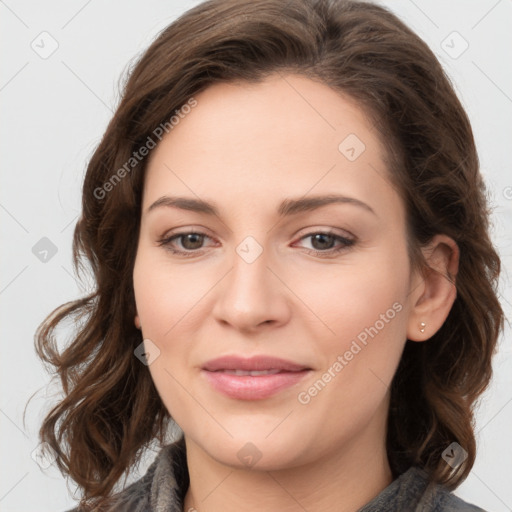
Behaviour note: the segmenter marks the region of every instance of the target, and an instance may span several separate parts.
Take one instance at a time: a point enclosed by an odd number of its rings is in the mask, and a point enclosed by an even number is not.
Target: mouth
[[[307,366],[292,361],[270,356],[262,355],[246,358],[234,355],[228,355],[211,360],[205,363],[202,368],[207,371],[247,371],[251,372],[266,371],[289,371],[287,372],[301,371],[305,369],[312,369]]]
[[[271,375],[283,372],[284,371],[279,369],[259,370],[242,370],[238,369],[234,370],[228,369],[223,370],[216,370],[216,372],[219,372],[233,375],[244,376],[254,376],[267,375]]]
[[[225,356],[207,362],[202,368],[202,373],[213,389],[232,399],[247,400],[261,400],[272,396],[296,384],[303,379],[313,370],[308,366],[282,359],[269,356],[256,356],[249,358],[244,358],[237,356]]]

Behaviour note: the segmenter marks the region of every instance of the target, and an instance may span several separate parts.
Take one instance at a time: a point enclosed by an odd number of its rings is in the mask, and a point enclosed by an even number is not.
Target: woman
[[[88,168],[83,190],[83,211],[74,235],[75,266],[85,258],[94,272],[96,291],[83,299],[63,305],[41,325],[37,340],[38,355],[58,370],[66,395],[42,423],[41,438],[55,450],[60,469],[74,479],[84,492],[80,510],[190,511],[269,510],[347,511],[482,510],[451,494],[469,473],[476,457],[472,407],[490,382],[492,359],[504,317],[495,291],[501,263],[489,237],[487,205],[471,128],[465,113],[438,61],[424,42],[386,9],[372,4],[339,0],[210,0],[190,10],[164,30],[132,70],[120,104]],[[156,437],[164,445],[146,475],[123,490],[119,480],[138,460],[143,449]],[[81,320],[74,341],[60,354],[53,345],[52,332],[65,317]],[[176,442],[164,444],[170,426],[178,425],[183,433]]]

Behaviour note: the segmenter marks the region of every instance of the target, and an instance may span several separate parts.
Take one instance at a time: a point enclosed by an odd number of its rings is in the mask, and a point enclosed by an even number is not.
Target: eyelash
[[[331,231],[318,231],[309,233],[301,237],[299,240],[301,240],[312,237],[316,235],[325,235],[332,236],[334,240],[343,243],[340,247],[333,249],[328,249],[323,251],[312,249],[306,249],[307,252],[316,256],[323,257],[327,257],[335,255],[344,251],[356,243],[354,239],[347,238],[336,234]],[[200,249],[196,250],[190,250],[184,251],[173,248],[171,244],[173,240],[193,234],[210,238],[206,233],[195,231],[191,231],[189,232],[185,232],[173,234],[172,236],[163,238],[158,241],[158,245],[163,247],[167,250],[174,254],[186,257],[191,257],[195,256],[199,253]]]

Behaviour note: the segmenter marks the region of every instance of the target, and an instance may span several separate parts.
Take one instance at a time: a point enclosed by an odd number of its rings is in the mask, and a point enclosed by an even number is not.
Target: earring
[[[420,323],[420,327],[419,329],[421,333],[422,331],[422,334],[425,330],[426,324],[423,322]]]

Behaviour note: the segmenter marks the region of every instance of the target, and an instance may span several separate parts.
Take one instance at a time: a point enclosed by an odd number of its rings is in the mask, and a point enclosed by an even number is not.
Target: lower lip
[[[311,370],[306,370],[294,372],[283,372],[275,374],[252,376],[241,376],[218,371],[214,372],[202,370],[202,372],[214,389],[231,398],[245,400],[259,400],[267,398],[279,392],[296,384],[309,374]]]

